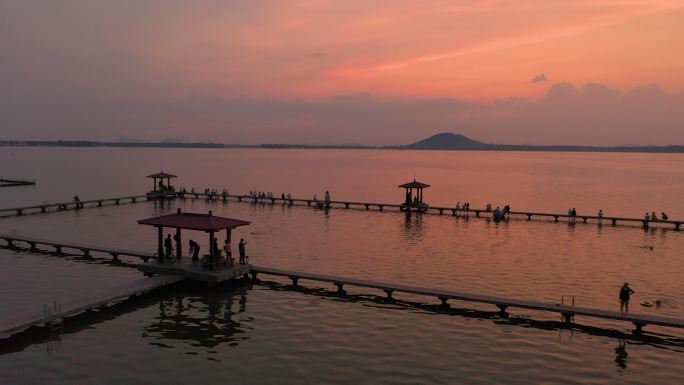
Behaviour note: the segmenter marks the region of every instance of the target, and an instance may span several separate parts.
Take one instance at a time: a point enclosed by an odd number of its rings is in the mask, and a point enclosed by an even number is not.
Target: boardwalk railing
[[[88,207],[101,207],[107,203],[117,205],[124,203],[134,203],[140,200],[149,199],[148,195],[138,195],[134,196],[129,196],[89,200],[52,203],[46,203],[37,205],[11,208],[0,209],[0,213],[8,213],[11,215],[17,215],[19,216],[30,213],[44,213],[51,209],[56,209],[56,211],[63,211],[71,209],[80,209]]]
[[[119,256],[130,256],[139,258],[145,261],[153,257],[153,253],[112,248],[72,243],[12,235],[0,234],[0,239],[5,241],[4,245],[0,244],[0,247],[11,249],[22,249],[21,244],[26,245],[25,249],[32,252],[53,252],[56,254],[64,254],[64,249],[79,251],[85,257],[92,257],[91,252],[98,252],[111,255],[114,261],[119,261]],[[52,250],[45,250],[44,247],[52,248]]]
[[[468,302],[491,304],[496,306],[504,314],[509,307],[560,313],[566,322],[571,322],[575,315],[630,322],[634,324],[638,333],[645,325],[656,325],[675,328],[684,328],[684,320],[666,317],[632,314],[588,308],[570,306],[561,304],[553,304],[541,302],[472,294],[438,289],[434,289],[403,285],[315,274],[256,266],[253,266],[250,273],[255,281],[258,274],[288,277],[294,286],[298,285],[300,280],[307,280],[332,283],[336,286],[339,293],[345,293],[344,285],[370,288],[382,290],[390,300],[394,292],[398,292],[438,298],[443,306],[447,306],[450,299]]]
[[[202,197],[206,198],[226,201],[232,199],[242,202],[269,202],[273,204],[280,203],[288,205],[305,204],[310,207],[327,208],[365,208],[365,210],[376,209],[383,212],[385,208],[399,209],[401,204],[369,202],[341,201],[332,200],[328,202],[310,199],[273,197],[265,198],[257,198],[247,195],[215,195],[202,193],[182,192],[178,196],[183,197],[189,196],[196,198]],[[559,222],[561,218],[568,220],[580,220],[585,224],[590,220],[596,223],[609,223],[615,226],[619,222],[639,223],[646,229],[653,225],[673,225],[675,230],[680,230],[684,221],[676,220],[661,220],[653,221],[642,218],[635,218],[608,216],[599,217],[590,215],[579,215],[573,216],[565,214],[519,211],[512,211],[507,215],[526,217],[528,221],[534,218],[550,218],[555,222]],[[474,215],[479,218],[485,215],[492,216],[494,211],[474,208],[466,210],[450,207],[430,206],[426,208],[426,212],[442,215],[449,212],[452,216],[467,215]]]

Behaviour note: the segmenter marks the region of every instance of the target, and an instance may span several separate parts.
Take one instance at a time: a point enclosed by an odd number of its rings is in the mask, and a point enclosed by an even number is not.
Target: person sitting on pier
[[[658,221],[658,219],[654,211],[653,213],[652,211],[650,220],[653,221]]]
[[[624,282],[619,294],[620,304],[620,311],[626,313],[628,312],[628,308],[629,304],[630,296],[635,293],[629,286],[628,282]]]
[[[648,223],[650,221],[650,217],[648,213],[649,212],[646,212],[644,218],[644,222]]]
[[[503,214],[504,216],[508,216],[509,220],[510,218],[510,205],[507,204],[504,208],[503,210]]]
[[[661,218],[663,221],[667,221],[669,219],[668,215],[664,212],[661,212]]]
[[[492,211],[492,204],[490,203],[489,202],[486,206],[486,211],[488,212]]]
[[[81,202],[80,201],[80,199],[78,195],[76,195],[73,197],[73,201],[77,203]]]
[[[455,210],[457,211],[460,211],[461,210],[461,206],[459,201],[458,200],[455,206]]]
[[[238,246],[239,250],[239,263],[241,264],[245,264],[246,262],[246,253],[245,246],[247,242],[242,238],[241,238]]]
[[[495,222],[499,222],[502,216],[502,213],[499,207],[500,206],[497,206],[493,214],[493,218]]]
[[[164,242],[164,247],[166,252],[165,255],[168,258],[170,258],[172,254],[173,250],[173,243],[172,241],[171,234],[168,234],[167,237]]]

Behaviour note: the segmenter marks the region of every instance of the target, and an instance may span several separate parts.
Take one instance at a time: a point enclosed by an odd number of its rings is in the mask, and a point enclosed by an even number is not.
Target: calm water
[[[682,383],[684,379],[684,333],[650,326],[645,337],[632,337],[629,324],[577,318],[581,326],[565,329],[554,315],[514,309],[509,319],[501,319],[490,306],[454,303],[454,311],[439,311],[433,299],[399,295],[400,303],[383,303],[371,289],[352,289],[349,299],[334,297],[323,284],[307,284],[308,290],[294,290],[272,283],[254,285],[244,282],[211,289],[187,283],[72,320],[60,337],[34,332],[0,342],[0,375],[3,384],[134,383],[222,383],[238,380],[244,383],[445,383]],[[421,217],[356,210],[317,211],[310,208],[187,200],[164,206],[146,203],[0,219],[0,232],[145,250],[154,249],[154,229],[136,225],[136,220],[176,210],[207,212],[250,220],[253,224],[235,233],[247,239],[252,262],[268,266],[479,293],[559,302],[562,295],[574,295],[579,305],[615,309],[618,286],[627,279],[636,291],[631,311],[684,318],[683,233],[667,230],[514,220],[497,224],[485,219],[427,215]],[[473,207],[510,203],[514,209],[563,212],[572,206],[581,212],[642,216],[644,211],[666,211],[673,218],[684,218],[684,155],[353,151],[0,148],[0,175],[38,179],[37,187],[1,189],[1,207],[65,200],[78,193],[82,199],[137,194],[152,187],[143,176],[161,169],[180,175],[176,185],[223,188],[239,193],[254,189],[309,197],[329,189],[334,198],[394,202],[403,198],[396,186],[413,178],[432,184],[424,196],[434,206],[469,201]],[[43,304],[94,288],[117,285],[141,277],[134,269],[61,258],[0,250],[0,316],[41,308]],[[661,299],[662,308],[643,308],[637,302]],[[188,233],[184,239],[194,238],[207,247],[204,234]]]

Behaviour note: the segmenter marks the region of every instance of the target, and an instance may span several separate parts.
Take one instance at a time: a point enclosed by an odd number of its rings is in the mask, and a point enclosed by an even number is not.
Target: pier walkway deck
[[[196,198],[202,197],[208,199],[226,200],[231,199],[241,202],[264,202],[273,204],[280,203],[290,205],[299,204],[319,208],[342,208],[349,209],[353,207],[367,210],[376,209],[383,212],[387,208],[399,210],[402,205],[390,203],[364,202],[331,200],[327,203],[323,201],[310,199],[273,197],[269,198],[256,198],[246,195],[212,195],[201,193],[189,193],[178,193],[180,197],[188,196]],[[573,219],[578,222],[587,223],[591,221],[595,223],[616,225],[624,222],[639,224],[645,228],[651,227],[673,226],[675,230],[681,230],[684,220],[663,220],[653,221],[642,218],[633,218],[617,216],[604,216],[600,218],[594,215],[579,214],[574,217],[567,214],[549,213],[529,211],[510,211],[509,216],[523,217],[529,220],[536,218],[545,218],[550,219],[554,222],[559,222],[561,218],[569,221]],[[446,213],[455,216],[464,216],[473,215],[479,218],[487,215],[491,216],[494,212],[483,209],[471,208],[467,210],[458,210],[454,207],[427,206],[425,213],[442,215]]]
[[[183,280],[185,277],[173,275],[159,275],[149,278],[145,278],[80,297],[58,304],[56,309],[47,305],[41,311],[19,314],[10,318],[0,319],[0,336],[10,335],[21,331],[35,325],[48,325],[54,323],[61,322],[62,318],[75,315],[84,311],[124,299],[137,294],[144,293]]]
[[[77,250],[81,252],[84,257],[91,257],[91,252],[98,252],[111,255],[116,262],[120,256],[130,256],[139,258],[145,261],[154,257],[152,253],[130,250],[112,248],[90,245],[79,244],[67,242],[47,240],[35,238],[4,234],[0,234],[0,239],[5,241],[5,244],[0,244],[0,247],[11,249],[21,249],[20,243],[29,246],[25,249],[32,252],[53,252],[57,254],[63,254],[65,249]],[[55,250],[49,250],[41,249],[40,246],[45,246],[53,248]]]
[[[45,203],[37,205],[9,208],[0,208],[0,214],[21,216],[30,213],[43,213],[47,212],[51,209],[55,209],[55,211],[65,211],[71,209],[75,210],[90,207],[101,207],[106,203],[110,203],[116,205],[123,203],[134,203],[140,200],[145,200],[151,198],[146,195],[137,195],[133,196],[128,196],[88,200],[51,203]]]
[[[4,187],[21,186],[35,185],[37,183],[33,180],[14,178],[0,177],[0,187]]]
[[[450,299],[468,302],[491,304],[497,306],[503,314],[508,307],[560,313],[566,322],[571,322],[575,316],[582,316],[630,322],[634,324],[637,332],[641,332],[642,328],[647,325],[655,325],[676,328],[684,328],[684,320],[666,317],[624,313],[619,312],[549,303],[473,294],[464,293],[439,289],[434,289],[412,286],[330,276],[256,266],[253,266],[250,273],[255,281],[258,274],[288,277],[294,286],[298,285],[300,280],[307,280],[332,283],[337,287],[338,292],[344,293],[344,285],[371,288],[384,291],[390,300],[394,292],[398,292],[431,297],[441,300],[443,306],[447,306]]]

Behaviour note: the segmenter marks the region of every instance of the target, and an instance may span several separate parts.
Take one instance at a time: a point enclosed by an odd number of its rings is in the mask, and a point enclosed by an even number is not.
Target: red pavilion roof
[[[415,179],[411,182],[407,183],[397,186],[400,188],[418,188],[418,189],[430,187],[430,185],[419,182],[418,183]]]
[[[138,224],[175,228],[205,231],[219,231],[225,229],[230,229],[251,224],[250,222],[242,220],[212,215],[211,210],[209,214],[187,213],[178,213],[140,220],[139,219]]]

